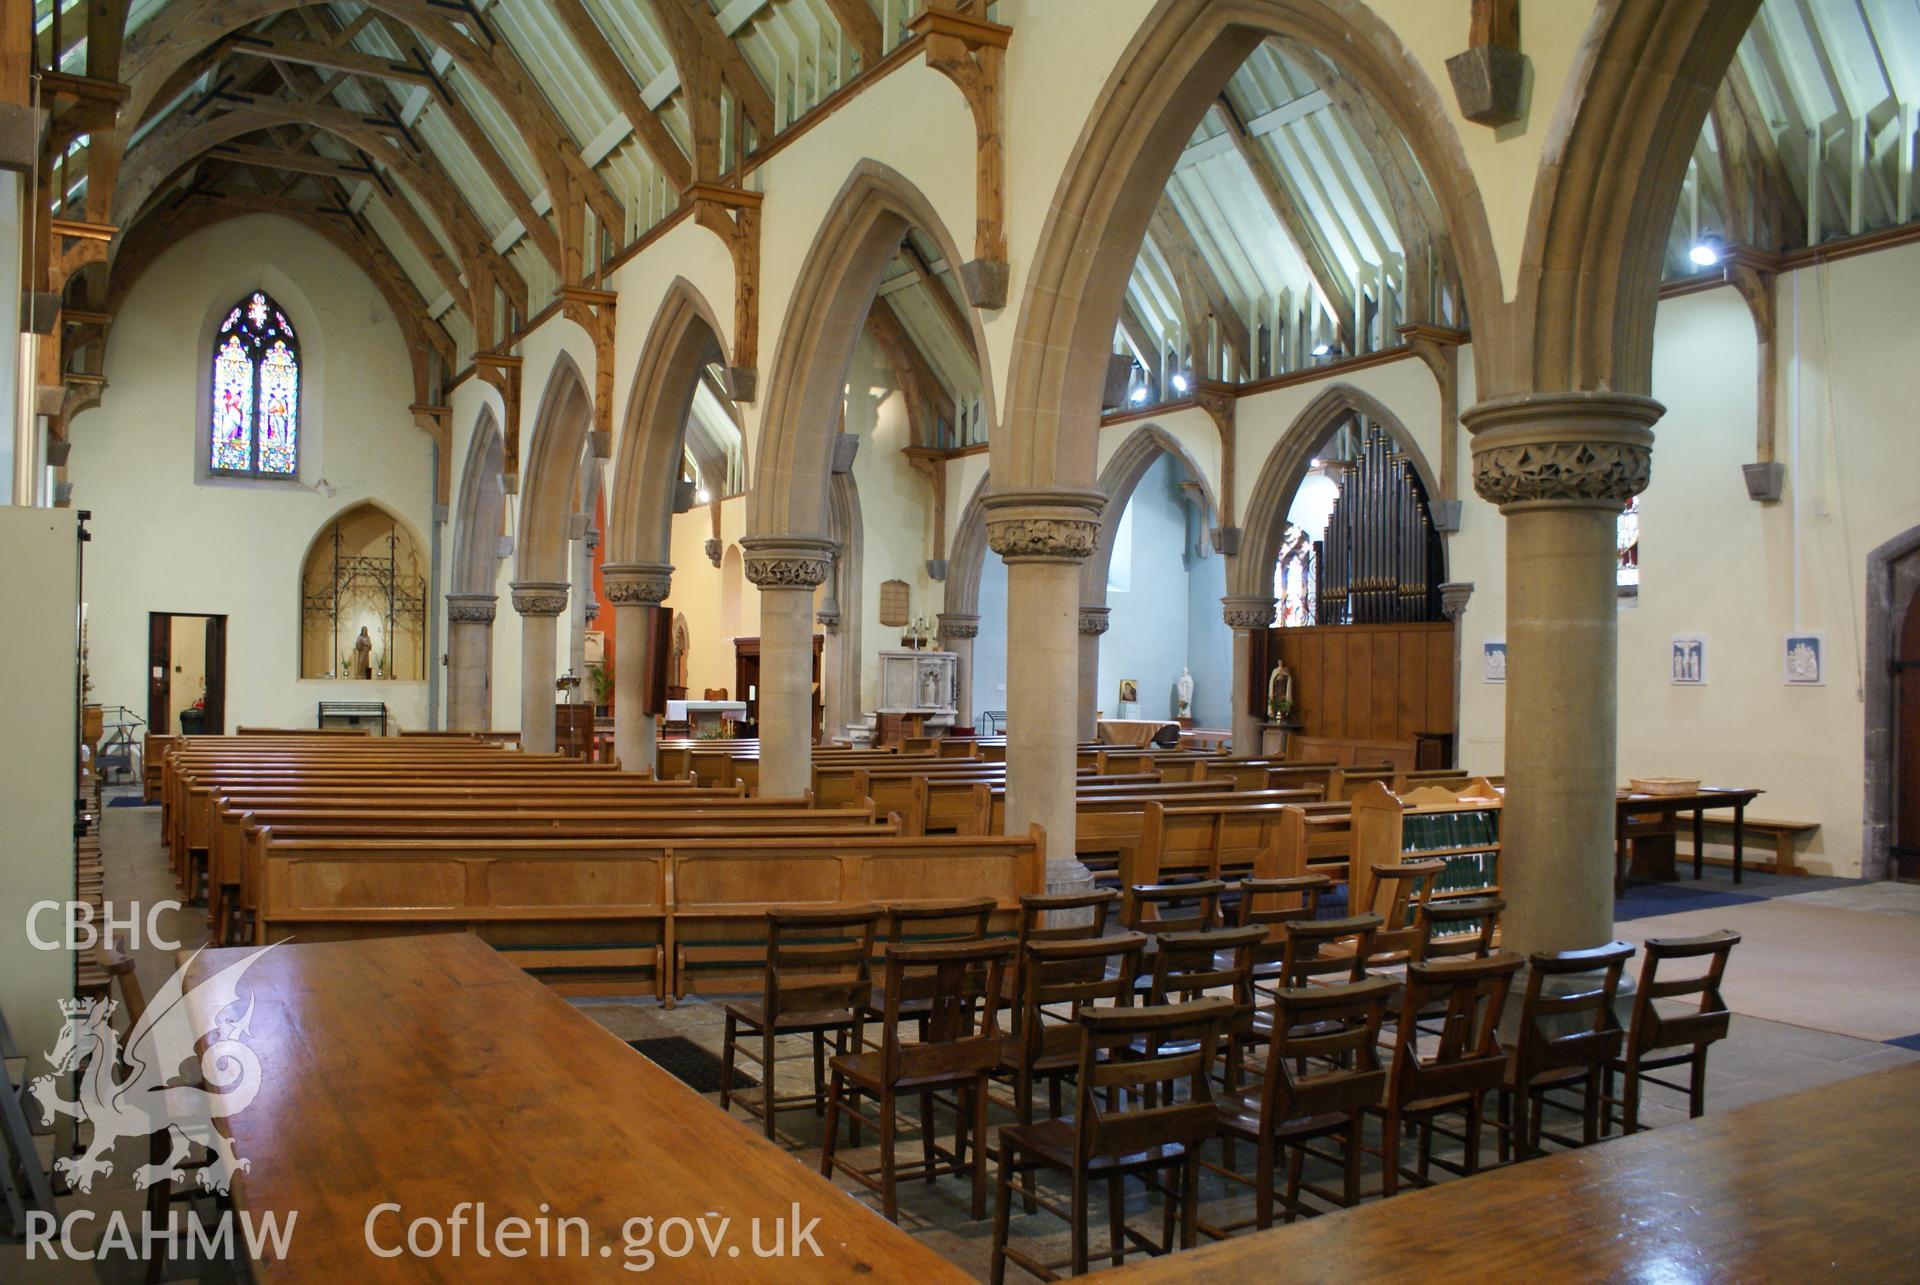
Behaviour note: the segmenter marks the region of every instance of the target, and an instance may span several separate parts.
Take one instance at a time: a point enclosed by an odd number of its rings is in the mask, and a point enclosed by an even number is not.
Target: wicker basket
[[[1697,793],[1701,784],[1700,779],[1655,777],[1653,778],[1632,778],[1629,783],[1632,792],[1650,795],[1685,795]]]

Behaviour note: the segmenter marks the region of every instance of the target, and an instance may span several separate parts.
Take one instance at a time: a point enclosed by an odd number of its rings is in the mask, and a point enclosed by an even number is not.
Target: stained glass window
[[[216,335],[212,372],[212,410],[209,439],[211,468],[219,473],[288,478],[297,473],[300,384],[298,341],[282,310],[263,292],[256,291],[232,307]]]
[[[1307,533],[1289,524],[1283,534],[1281,554],[1276,566],[1274,593],[1278,603],[1278,625],[1283,628],[1309,626],[1317,624],[1316,548]]]

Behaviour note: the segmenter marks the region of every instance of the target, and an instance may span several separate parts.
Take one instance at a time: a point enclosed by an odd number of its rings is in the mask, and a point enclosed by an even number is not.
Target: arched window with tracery
[[[283,311],[266,293],[256,290],[233,305],[214,337],[212,363],[212,410],[209,428],[209,466],[214,473],[233,476],[292,477],[298,472],[300,385],[299,342]]]

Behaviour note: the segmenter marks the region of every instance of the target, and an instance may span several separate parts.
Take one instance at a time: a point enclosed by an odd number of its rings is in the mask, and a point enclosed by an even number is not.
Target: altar
[[[704,732],[718,731],[725,723],[743,724],[747,715],[747,704],[742,701],[668,700],[666,717],[668,722],[686,722],[696,738]]]

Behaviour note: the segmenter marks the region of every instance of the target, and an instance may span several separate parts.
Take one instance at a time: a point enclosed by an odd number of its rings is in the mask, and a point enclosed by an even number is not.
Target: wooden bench
[[[1775,854],[1772,863],[1747,861],[1743,864],[1785,875],[1805,875],[1809,873],[1795,861],[1796,838],[1801,835],[1811,835],[1819,830],[1819,823],[1749,817],[1742,818],[1743,841],[1752,843],[1757,837],[1772,840]],[[1732,820],[1707,816],[1702,818],[1702,830],[1710,834],[1723,833],[1731,840],[1733,825]],[[1731,866],[1731,858],[1713,857],[1703,855],[1702,859],[1708,864]]]

